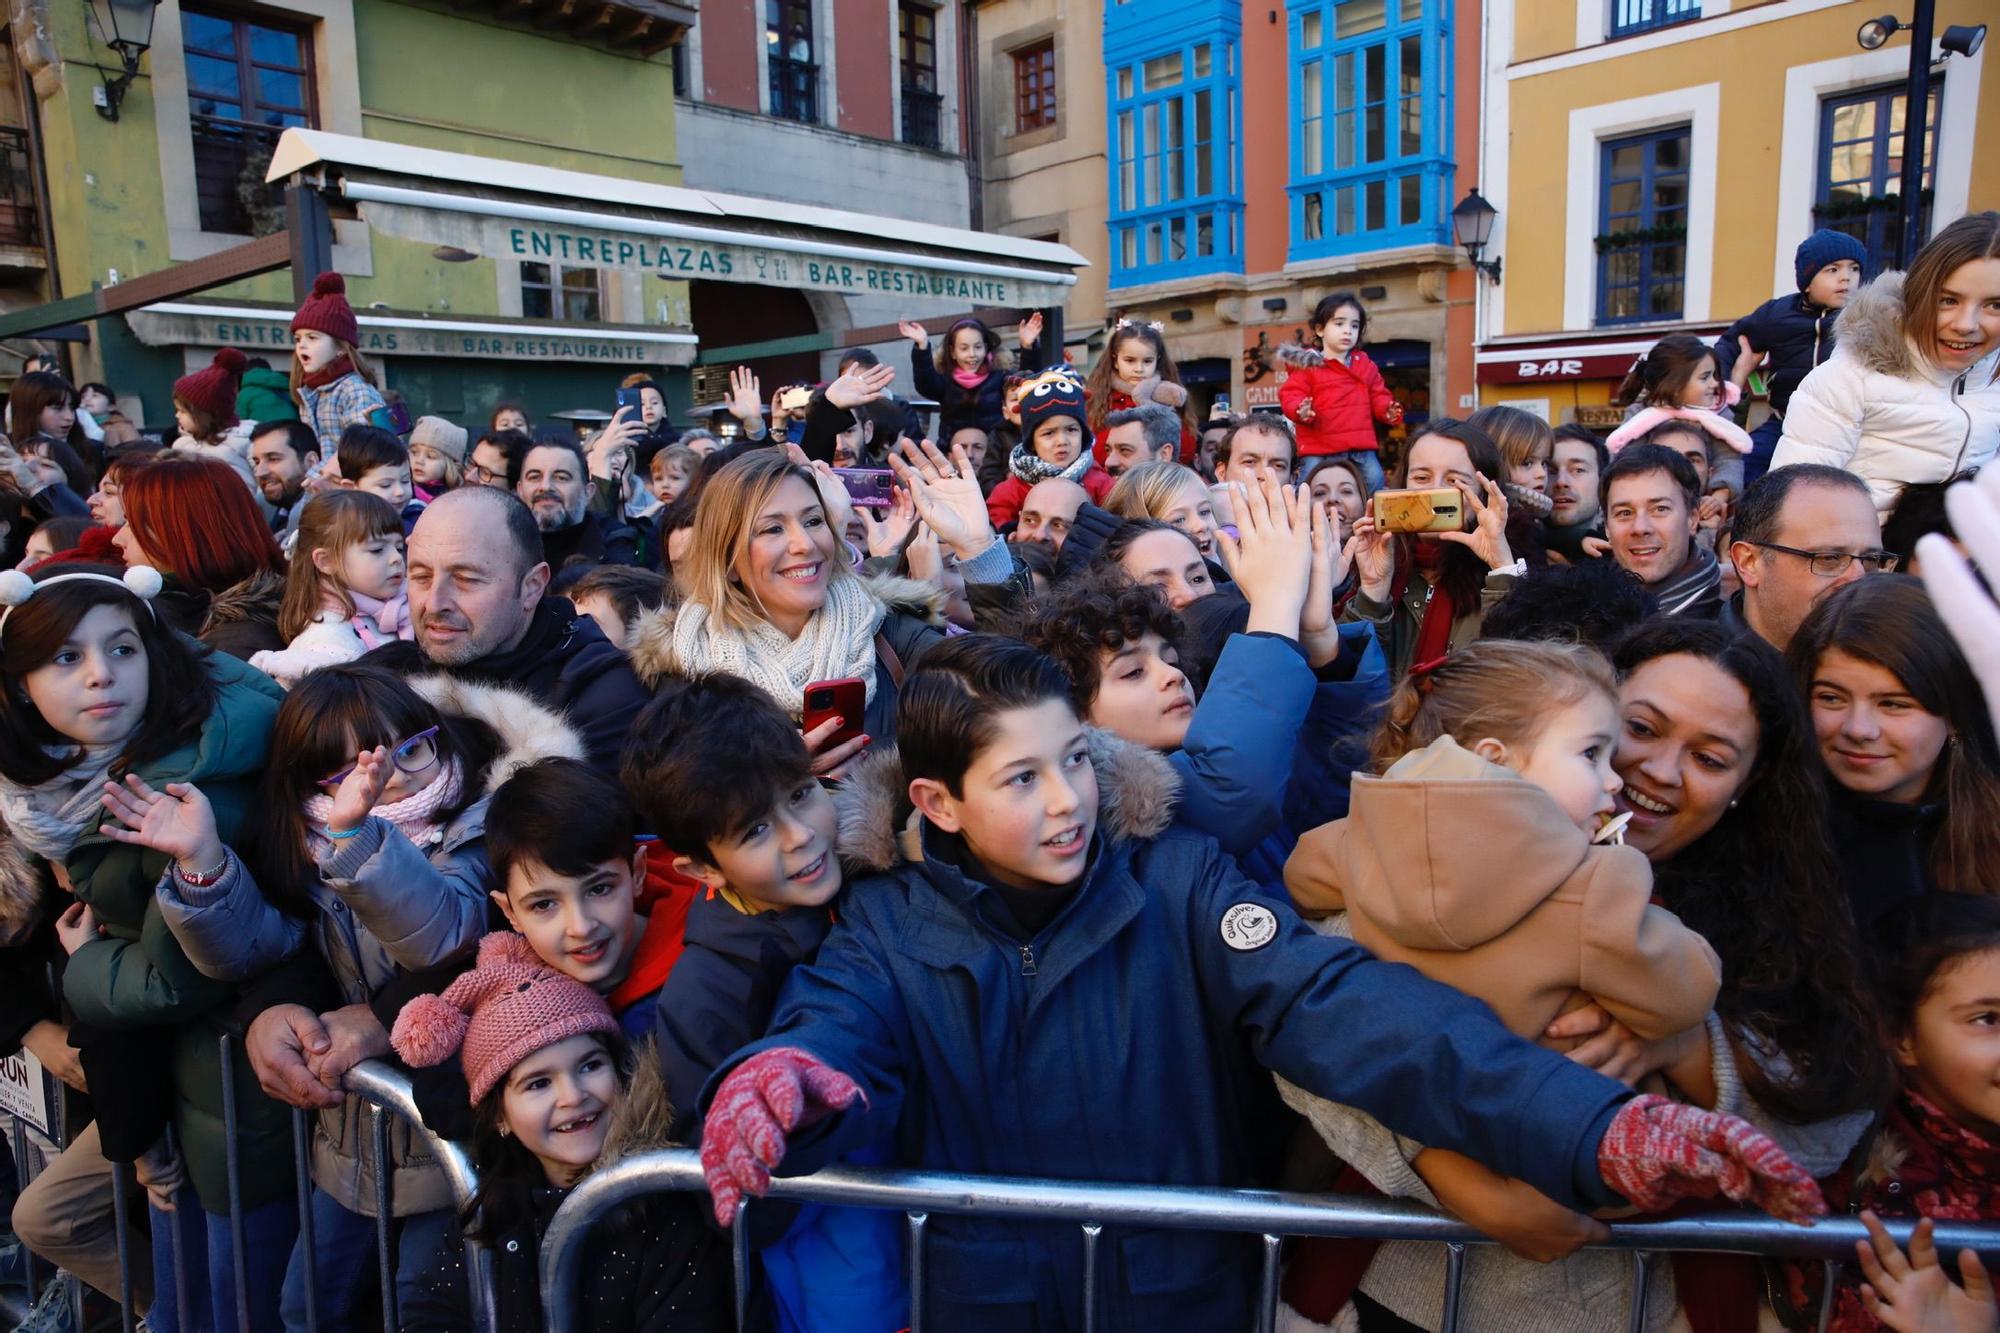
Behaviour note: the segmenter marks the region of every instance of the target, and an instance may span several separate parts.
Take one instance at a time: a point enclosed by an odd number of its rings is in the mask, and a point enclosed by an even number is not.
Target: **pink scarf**
[[[990,372],[984,369],[969,370],[954,368],[952,372],[952,378],[959,387],[969,390],[977,389],[987,378]]]
[[[350,622],[367,648],[372,650],[381,643],[395,639],[410,640],[414,638],[406,592],[399,591],[395,597],[384,601],[350,589],[347,594],[354,604],[355,612]]]

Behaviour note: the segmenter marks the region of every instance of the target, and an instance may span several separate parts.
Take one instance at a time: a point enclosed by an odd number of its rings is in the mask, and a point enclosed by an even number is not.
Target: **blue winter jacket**
[[[704,1106],[729,1066],[767,1047],[800,1047],[859,1080],[868,1102],[795,1135],[781,1172],[808,1173],[863,1143],[893,1141],[899,1165],[948,1171],[1213,1186],[1263,1185],[1269,1136],[1256,1121],[1270,1069],[1424,1142],[1466,1153],[1574,1208],[1598,1208],[1613,1201],[1595,1166],[1597,1144],[1628,1088],[1508,1034],[1483,1004],[1341,940],[1322,937],[1244,878],[1210,838],[1175,830],[1145,841],[1099,832],[1080,889],[1049,925],[1022,943],[995,891],[958,867],[968,861],[960,840],[925,827],[922,860],[855,883],[816,962],[792,973],[767,1036],[736,1054],[704,1091]],[[1082,1251],[1073,1226],[932,1216],[927,1231],[925,1296],[929,1326],[955,1330],[1081,1328]],[[1254,1240],[1163,1230],[1108,1231],[1099,1250],[1103,1329],[1239,1330],[1249,1323],[1257,1264]]]
[[[1387,662],[1369,624],[1341,626],[1342,658],[1355,664],[1345,680],[1317,679],[1298,642],[1266,633],[1231,634],[1213,667],[1181,748],[1167,757],[1183,780],[1176,823],[1213,837],[1257,883],[1281,887],[1284,863],[1300,833],[1346,815],[1350,773],[1365,759],[1366,743],[1389,691]]]

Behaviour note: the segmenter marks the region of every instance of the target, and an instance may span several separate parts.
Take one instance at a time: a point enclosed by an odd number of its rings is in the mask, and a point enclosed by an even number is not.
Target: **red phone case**
[[[842,744],[862,734],[866,700],[865,683],[856,677],[810,682],[803,690],[802,729],[809,733],[829,718],[838,717],[842,719],[842,725],[829,742],[829,746]],[[821,698],[826,693],[832,694],[830,699]]]

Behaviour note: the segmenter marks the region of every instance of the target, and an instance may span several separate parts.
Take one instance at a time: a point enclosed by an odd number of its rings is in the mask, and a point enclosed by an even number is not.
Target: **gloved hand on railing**
[[[1733,1200],[1752,1203],[1781,1220],[1803,1223],[1828,1211],[1816,1183],[1768,1137],[1741,1118],[1675,1102],[1657,1095],[1642,1095],[1625,1104],[1614,1117],[1598,1147],[1597,1162],[1604,1181],[1642,1211],[1662,1211],[1679,1199],[1712,1197],[1719,1192]]]
[[[731,1071],[718,1088],[704,1123],[700,1156],[718,1222],[731,1226],[744,1193],[761,1196],[769,1189],[770,1173],[784,1158],[787,1134],[866,1098],[856,1081],[799,1048],[773,1048],[758,1053]]]

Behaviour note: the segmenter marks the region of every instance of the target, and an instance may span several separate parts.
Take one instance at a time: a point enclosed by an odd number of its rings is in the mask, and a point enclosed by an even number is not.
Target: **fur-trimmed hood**
[[[656,688],[664,679],[685,674],[673,647],[673,630],[681,603],[675,602],[639,615],[628,628],[624,644],[633,671],[648,688]],[[900,614],[942,626],[948,594],[929,582],[891,575],[860,575],[865,588],[893,615]]]
[[[638,1045],[630,1080],[613,1116],[612,1124],[594,1170],[616,1163],[626,1157],[662,1148],[678,1146],[670,1131],[672,1113],[655,1042],[647,1041]]]
[[[474,719],[491,728],[500,738],[500,749],[486,775],[484,790],[489,796],[520,767],[554,757],[588,760],[583,738],[562,715],[525,693],[501,686],[476,683],[439,673],[408,678],[409,686],[441,713]]]
[[[202,628],[204,634],[220,624],[260,619],[276,623],[282,601],[285,583],[284,576],[273,571],[260,569],[215,595],[209,603]]]
[[[909,801],[899,753],[894,745],[884,747],[859,765],[835,795],[838,820],[837,848],[843,861],[856,869],[875,873],[921,857],[916,816]],[[1099,788],[1099,831],[1119,839],[1151,839],[1170,827],[1181,791],[1181,776],[1163,756],[1102,729],[1085,729]]]

